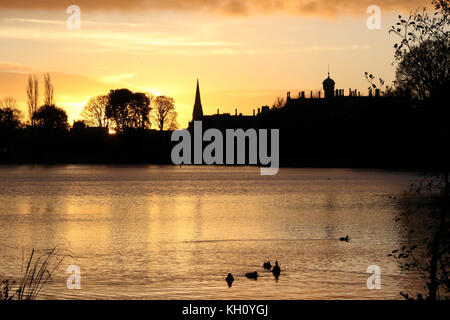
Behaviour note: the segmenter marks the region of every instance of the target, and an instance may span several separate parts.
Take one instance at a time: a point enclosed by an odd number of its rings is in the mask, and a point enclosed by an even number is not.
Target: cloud
[[[83,52],[87,53],[102,52],[120,52],[127,54],[141,55],[145,53],[153,53],[156,49],[159,54],[181,54],[185,55],[194,54],[236,54],[243,53],[232,47],[241,48],[243,43],[228,41],[223,41],[202,37],[197,37],[191,33],[189,36],[155,31],[129,32],[121,31],[106,31],[102,30],[85,32],[67,32],[65,28],[60,29],[56,28],[44,32],[37,28],[14,28],[10,26],[0,29],[0,39],[10,40],[8,39],[21,40],[56,42],[61,45],[63,41],[69,44],[73,44],[73,41],[77,41],[77,45],[69,47],[71,52]]]
[[[60,25],[66,25],[66,21],[64,20],[57,20],[37,19],[15,18],[5,18],[4,21],[9,22],[15,22],[24,23],[37,24]],[[102,27],[107,26],[116,26],[114,27],[120,26],[131,27],[135,28],[144,26],[144,24],[128,23],[117,23],[119,22],[109,23],[100,22],[85,20],[83,19],[82,23],[84,27],[85,25],[92,26],[98,26]]]
[[[10,22],[30,23],[41,24],[60,25],[62,25],[66,22],[62,21],[51,20],[37,19],[33,19],[15,18],[6,18],[5,21]]]
[[[0,61],[0,72],[19,73],[25,73],[32,72],[36,70],[35,68],[30,66],[18,63]]]
[[[346,51],[363,50],[367,50],[371,48],[371,46],[367,44],[363,45],[353,44],[354,45],[336,46],[312,46],[306,47],[306,50],[315,51],[324,51],[328,52],[333,51]]]
[[[76,3],[82,10],[93,11],[140,11],[145,10],[196,11],[242,15],[261,13],[271,13],[282,12],[300,15],[333,16],[341,14],[365,14],[365,9],[369,6],[374,4],[374,0],[361,0],[357,1],[353,0],[297,0],[129,0],[125,1],[121,0],[99,0],[95,1],[87,0],[77,0]],[[74,1],[58,0],[32,1],[26,0],[0,0],[0,9],[41,10],[65,10]],[[421,5],[429,3],[431,1],[417,0],[377,0],[376,3],[382,10],[396,10],[413,9]]]
[[[124,74],[119,74],[106,76],[104,75],[100,77],[100,79],[102,82],[109,83],[120,83],[124,81],[124,80],[128,80],[134,77],[136,73],[128,73]]]

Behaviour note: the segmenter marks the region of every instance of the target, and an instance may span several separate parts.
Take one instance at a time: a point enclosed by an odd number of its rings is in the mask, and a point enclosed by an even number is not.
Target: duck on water
[[[281,270],[279,266],[278,261],[277,262],[276,260],[275,265],[273,268],[272,272],[275,277],[278,278],[281,272]]]
[[[227,283],[230,288],[231,288],[232,284],[234,280],[234,278],[231,273],[228,273],[228,274],[225,280],[226,280]]]
[[[245,274],[245,275],[247,278],[257,280],[258,276],[258,274],[255,270],[254,272],[250,272]]]

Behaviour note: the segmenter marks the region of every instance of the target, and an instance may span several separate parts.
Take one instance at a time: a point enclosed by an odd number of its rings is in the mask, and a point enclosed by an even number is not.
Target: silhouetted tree
[[[12,130],[20,128],[21,123],[20,121],[21,117],[21,113],[18,109],[7,107],[5,108],[0,108],[0,129],[8,130]]]
[[[450,56],[449,44],[450,44],[449,24],[450,20],[450,13],[448,5],[449,1],[439,0],[441,1],[434,0],[433,3],[436,10],[433,14],[427,12],[425,7],[422,11],[416,10],[406,20],[399,16],[399,20],[396,25],[391,27],[390,33],[394,33],[400,37],[400,42],[394,45],[395,51],[395,59],[398,63],[396,74],[396,86],[410,90],[414,97],[423,100],[429,98],[433,100],[437,100],[445,97],[450,86],[449,74]]]
[[[51,129],[68,129],[67,115],[64,109],[57,107],[53,105],[43,105],[34,113],[33,118],[36,125],[42,128]]]
[[[138,128],[145,129],[150,127],[149,114],[151,110],[149,97],[144,93],[134,93],[127,89],[118,89],[116,90],[111,90],[108,96],[108,103],[105,112],[106,117],[111,121],[118,132],[123,132],[131,128]]]
[[[99,95],[99,96],[91,98],[87,103],[83,109],[81,113],[81,117],[85,118],[85,123],[90,126],[97,127],[104,127],[108,128],[109,124],[109,121],[106,115],[106,108],[108,104],[109,98],[108,100],[108,95]]]
[[[33,125],[33,115],[36,111],[38,106],[39,101],[38,96],[38,77],[29,75],[28,80],[27,90],[28,106],[28,115],[30,123]]]
[[[449,88],[450,39],[449,34],[449,0],[434,0],[435,14],[430,14],[425,9],[411,13],[410,18],[404,19],[399,15],[399,21],[390,31],[400,36],[401,42],[395,45],[395,58],[398,63],[396,74],[396,85],[404,90],[410,91],[415,98],[422,102],[424,106],[430,107],[438,134],[435,138],[443,144],[434,156],[438,172],[431,181],[425,185],[413,186],[418,194],[424,191],[434,194],[438,193],[439,197],[431,207],[418,207],[414,210],[408,211],[404,216],[409,219],[417,210],[421,216],[421,224],[425,224],[428,231],[426,239],[409,247],[404,246],[400,249],[394,250],[390,255],[398,260],[402,268],[407,271],[412,270],[418,271],[425,275],[427,288],[427,299],[434,300],[439,298],[440,288],[444,291],[444,296],[449,294],[449,252],[450,247],[448,215],[449,209],[449,160],[448,156],[449,134],[449,118],[448,105],[443,104]],[[413,250],[421,252],[420,256],[414,255]],[[405,298],[409,298],[409,294],[401,293]],[[424,298],[419,294],[417,299]]]
[[[175,102],[173,98],[164,96],[158,96],[153,100],[154,112],[154,120],[159,130],[176,130],[178,126],[176,119],[177,117],[177,113],[175,109]]]
[[[366,79],[369,83],[369,88],[368,86],[369,93],[374,93],[376,89],[380,89],[380,95],[393,97],[396,96],[400,96],[404,98],[410,98],[410,96],[405,94],[404,92],[401,92],[393,86],[385,85],[385,81],[381,78],[376,79],[376,76],[367,72],[365,72],[365,77]]]
[[[54,105],[54,87],[51,81],[50,75],[47,73],[48,74],[44,74],[44,87],[45,91],[44,104],[45,105],[51,106]]]
[[[277,97],[277,98],[273,104],[273,109],[281,109],[286,103],[284,98],[282,97]]]
[[[3,97],[5,98],[0,99],[0,108],[4,108],[17,109],[17,100],[13,97],[9,96]]]
[[[138,92],[134,94],[132,101],[132,111],[133,127],[137,128],[146,129],[151,127],[150,117],[150,113],[152,109],[151,102],[152,96],[145,93]]]
[[[0,99],[0,128],[8,130],[11,130],[19,128],[21,124],[20,122],[21,118],[21,113],[17,107],[17,103],[16,99],[10,96]]]
[[[426,296],[420,293],[416,293],[416,300],[426,299],[433,300],[450,298],[450,258],[449,254],[450,242],[450,225],[446,218],[448,207],[448,187],[442,177],[430,175],[419,183],[411,185],[410,190],[400,202],[405,211],[395,220],[405,222],[402,224],[408,226],[408,234],[407,243],[388,254],[396,260],[403,272],[414,272],[423,277],[426,285]],[[411,293],[400,293],[407,299],[414,299]]]

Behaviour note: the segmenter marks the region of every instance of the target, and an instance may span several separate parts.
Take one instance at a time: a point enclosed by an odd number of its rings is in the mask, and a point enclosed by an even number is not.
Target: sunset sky
[[[192,116],[196,79],[199,77],[204,113],[208,115],[217,111],[233,113],[235,108],[245,114],[251,114],[252,110],[263,105],[271,105],[277,96],[285,96],[287,91],[315,90],[321,88],[321,83],[326,76],[328,63],[337,88],[357,89],[366,94],[368,85],[363,72],[368,71],[391,81],[394,73],[392,46],[397,38],[387,33],[399,13],[403,14],[422,5],[429,4],[425,1],[411,0],[352,1],[302,0],[165,0],[51,1],[22,1],[0,0],[0,97],[15,96],[26,117],[26,82],[29,74],[38,74],[42,90],[43,72],[49,72],[54,82],[56,103],[68,112],[70,123],[79,118],[79,114],[89,97],[108,93],[110,89],[127,87],[133,90],[167,95],[175,98],[180,124],[184,128]],[[378,5],[381,9],[381,30],[369,30],[366,26],[367,15],[366,10],[369,5]],[[73,3],[81,8],[81,30],[69,30],[65,24],[69,15],[65,9]],[[41,103],[44,95],[41,89]]]

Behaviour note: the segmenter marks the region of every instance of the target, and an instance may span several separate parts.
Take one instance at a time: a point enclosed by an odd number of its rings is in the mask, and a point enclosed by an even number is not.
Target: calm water
[[[154,166],[132,167],[90,166],[0,166],[0,278],[20,276],[22,248],[27,254],[32,247],[41,250],[56,246],[71,251],[72,257],[66,258],[49,286],[45,288],[40,298],[73,299],[294,299],[400,299],[399,291],[420,288],[421,284],[411,276],[402,275],[394,262],[386,255],[404,240],[406,227],[392,221],[400,209],[396,201],[388,197],[400,195],[417,176],[411,173],[399,173],[370,170],[332,169],[282,169],[277,176],[261,177],[257,168],[199,167],[160,167]],[[70,265],[78,265],[81,269],[81,290],[67,290],[65,269]],[[382,290],[368,290],[366,269],[370,265],[379,265],[382,273]],[[277,283],[270,272],[263,272],[262,263],[267,260],[280,262],[282,274]],[[229,271],[235,276],[233,288],[228,288],[224,279]],[[257,270],[260,276],[257,281],[246,279],[243,274]],[[352,238],[349,243],[342,242],[337,239],[348,234]]]

